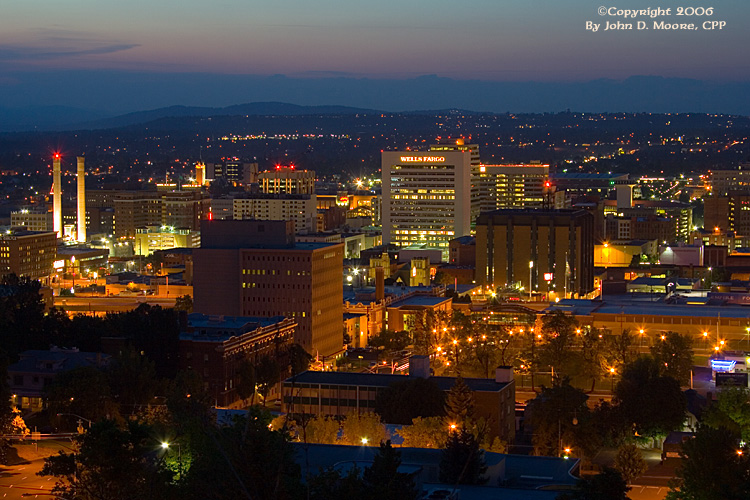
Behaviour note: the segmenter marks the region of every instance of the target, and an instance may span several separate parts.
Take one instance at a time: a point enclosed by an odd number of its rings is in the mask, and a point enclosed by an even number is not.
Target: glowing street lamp
[[[368,439],[367,437],[362,437],[361,440],[362,445],[367,445],[369,440]]]
[[[529,261],[529,299],[531,302],[532,296],[532,271],[534,266],[534,262],[533,261]]]

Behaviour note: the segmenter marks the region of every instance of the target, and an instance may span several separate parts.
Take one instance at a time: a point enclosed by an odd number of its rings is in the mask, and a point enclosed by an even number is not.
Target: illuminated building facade
[[[464,139],[448,139],[442,140],[437,144],[431,145],[429,150],[433,152],[467,152],[470,156],[471,172],[470,176],[471,182],[470,197],[471,195],[471,208],[470,223],[473,225],[481,210],[481,201],[482,197],[481,193],[480,180],[481,167],[480,163],[479,146],[476,144],[465,144]]]
[[[572,294],[581,298],[594,290],[594,216],[583,210],[562,210],[504,209],[481,214],[477,221],[476,236],[476,281],[482,284],[492,284],[496,287],[519,285],[529,291],[529,285],[534,292],[548,293],[553,291],[560,296]]]
[[[449,241],[456,237],[469,235],[471,231],[471,166],[472,156],[470,151],[425,152],[395,151],[382,153],[382,215],[383,243],[401,246],[424,245],[441,250],[447,260]]]
[[[295,242],[293,221],[259,221],[255,220],[229,221],[203,221],[201,228],[201,248],[193,250],[194,270],[194,297],[195,309],[204,313],[243,316],[284,316],[292,319],[299,324],[295,340],[312,355],[329,356],[343,350],[343,243]]]
[[[21,228],[30,231],[53,231],[53,213],[45,209],[22,209],[22,210],[11,212],[11,226],[15,228]]]
[[[301,170],[297,169],[293,166],[276,166],[276,169],[261,172],[258,177],[261,192],[272,194],[311,194],[315,193],[315,171]]]
[[[312,194],[288,195],[259,194],[233,199],[233,220],[249,219],[266,220],[293,220],[295,227],[295,233],[309,233],[316,232],[317,226],[317,204],[316,195]]]
[[[0,234],[0,276],[11,273],[33,279],[44,280],[52,274],[57,253],[57,237],[54,231],[37,232],[20,229],[9,229]]]
[[[549,191],[549,165],[531,164],[519,164],[515,165],[479,165],[479,186],[480,206],[482,212],[506,208],[543,208],[545,204],[545,197]]]
[[[137,228],[136,231],[134,250],[137,255],[147,256],[159,250],[167,250],[177,248],[196,248],[200,247],[200,232],[185,228],[177,228],[170,226],[149,226],[142,228]]]

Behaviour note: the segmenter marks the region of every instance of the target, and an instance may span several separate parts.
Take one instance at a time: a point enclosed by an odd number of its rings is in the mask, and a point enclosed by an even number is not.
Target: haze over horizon
[[[649,75],[660,79],[638,80],[638,92],[627,91],[621,103],[614,97],[610,111],[650,110],[649,94],[661,95],[669,86],[686,105],[681,111],[749,112],[738,103],[736,111],[715,100],[715,90],[734,89],[750,84],[750,34],[738,21],[750,15],[750,4],[736,0],[724,0],[710,19],[728,21],[723,30],[590,32],[584,23],[627,20],[597,15],[598,4],[582,0],[523,3],[470,0],[458,7],[445,0],[401,2],[389,0],[373,4],[328,0],[317,3],[289,0],[260,5],[236,0],[208,3],[194,0],[153,2],[140,0],[124,3],[107,0],[82,0],[73,5],[51,0],[10,4],[4,8],[5,25],[0,37],[0,106],[14,108],[30,106],[71,106],[109,115],[176,105],[224,106],[248,102],[281,101],[304,105],[345,105],[387,110],[465,108],[480,111],[537,111],[522,103],[534,101],[533,90],[561,86],[557,102],[540,95],[549,112],[567,108],[579,102],[566,95],[591,93],[591,85],[604,79],[632,86],[634,76]],[[530,92],[519,97],[521,105],[493,100],[492,93],[530,84]],[[708,18],[669,17],[661,18],[670,22],[701,21]],[[649,2],[633,0],[626,8],[650,8]],[[473,99],[459,94],[485,89]],[[642,98],[628,107],[627,99]]]

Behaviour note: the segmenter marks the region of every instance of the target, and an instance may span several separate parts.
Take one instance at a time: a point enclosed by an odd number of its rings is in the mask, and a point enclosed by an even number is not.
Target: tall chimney
[[[84,157],[80,156],[77,159],[77,240],[80,242],[86,242],[86,218],[85,195],[85,180]]]
[[[61,201],[61,158],[59,153],[55,153],[53,157],[53,229],[56,233],[58,238],[62,238],[62,224]]]

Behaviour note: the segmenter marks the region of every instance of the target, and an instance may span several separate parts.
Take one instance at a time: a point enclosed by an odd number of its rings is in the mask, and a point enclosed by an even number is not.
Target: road
[[[55,498],[51,491],[55,483],[55,478],[38,476],[37,473],[42,469],[44,462],[44,458],[39,458],[25,464],[14,466],[0,466],[0,498],[4,500],[18,500],[32,498]]]

